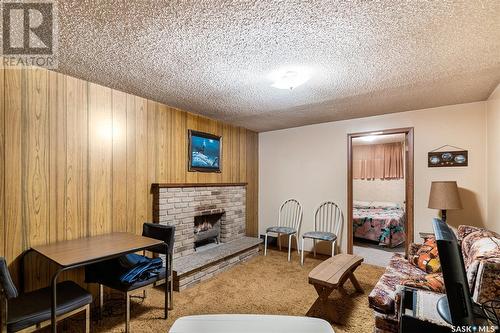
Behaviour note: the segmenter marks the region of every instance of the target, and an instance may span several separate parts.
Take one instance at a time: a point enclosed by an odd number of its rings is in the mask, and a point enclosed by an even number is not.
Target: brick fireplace
[[[174,249],[174,269],[176,277],[174,280],[178,290],[198,282],[217,273],[239,262],[250,258],[258,252],[259,239],[245,236],[246,216],[245,204],[246,198],[246,184],[242,183],[234,184],[153,184],[154,206],[153,210],[154,222],[162,224],[176,226]],[[210,242],[221,243],[218,247],[202,252],[196,250],[199,243]]]
[[[244,185],[236,185],[232,186],[166,187],[160,187],[158,192],[157,209],[155,209],[155,221],[161,224],[171,225],[175,225],[176,229],[174,249],[174,259],[191,254],[195,252],[195,218],[205,216],[215,215],[222,213],[220,219],[220,241],[224,243],[241,237],[245,235],[245,210],[246,188]]]

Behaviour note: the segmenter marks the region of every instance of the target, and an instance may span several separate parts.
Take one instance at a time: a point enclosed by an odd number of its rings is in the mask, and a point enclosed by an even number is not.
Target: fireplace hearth
[[[261,238],[245,237],[246,229],[245,207],[246,195],[246,183],[220,183],[216,184],[152,184],[154,205],[153,214],[154,221],[166,225],[176,225],[173,260],[174,284],[174,290],[182,290],[201,282],[239,263],[258,255]]]

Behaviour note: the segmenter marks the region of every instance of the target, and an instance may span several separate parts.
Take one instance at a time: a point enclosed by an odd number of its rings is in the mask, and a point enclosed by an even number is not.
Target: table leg
[[[313,317],[317,316],[320,308],[322,307],[322,300],[319,296],[312,305],[306,314],[306,316]]]
[[[126,323],[125,332],[128,333],[130,332],[130,295],[128,291],[125,296],[126,296]]]
[[[168,290],[169,290],[168,276],[167,275],[164,285],[164,319],[167,319],[168,317],[168,310],[169,306],[168,302],[169,294]]]
[[[165,254],[166,252],[165,261],[165,270],[164,299],[164,318],[167,319],[168,317],[169,301],[168,303],[169,294],[168,289],[169,291],[169,275],[169,258],[168,260],[169,254],[169,249],[167,244],[165,244]]]
[[[351,271],[351,275],[350,273],[349,278],[351,282],[357,291],[362,293],[364,292],[361,286],[356,278],[353,271],[352,273]]]
[[[87,305],[85,309],[85,333],[90,333],[90,305]]]
[[[342,288],[345,282],[349,279],[355,288],[357,292],[363,293],[364,291],[356,278],[354,274],[354,270],[352,270],[339,284],[339,288]]]
[[[328,296],[332,293],[334,289],[325,287],[324,286],[314,285],[315,288],[318,294],[318,297],[305,316],[318,317],[325,319],[330,322],[337,322],[338,319],[333,307],[329,305]]]
[[[8,308],[8,303],[7,298],[3,296],[5,295],[0,295],[0,332],[3,333],[7,333],[7,315],[8,311],[7,306]]]
[[[166,282],[170,281],[169,286],[169,306],[168,304],[169,310],[172,310],[173,308],[173,265],[173,260],[172,255],[168,255],[169,261],[169,270],[170,272],[169,277]]]
[[[57,280],[59,275],[62,271],[62,269],[58,269],[54,275],[52,281],[52,288],[51,309],[51,329],[52,333],[57,333],[57,320],[56,316],[57,302]]]
[[[98,290],[99,296],[99,314],[98,319],[99,321],[102,320],[103,316],[104,302],[104,289],[102,284],[98,284],[99,288],[99,292]]]

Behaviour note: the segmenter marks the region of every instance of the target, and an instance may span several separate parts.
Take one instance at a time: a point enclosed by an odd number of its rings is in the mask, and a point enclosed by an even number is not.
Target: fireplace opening
[[[200,246],[204,245],[211,242],[220,243],[221,220],[225,212],[222,210],[218,210],[216,211],[206,211],[202,212],[200,216],[195,216],[194,221],[194,245],[195,249]]]

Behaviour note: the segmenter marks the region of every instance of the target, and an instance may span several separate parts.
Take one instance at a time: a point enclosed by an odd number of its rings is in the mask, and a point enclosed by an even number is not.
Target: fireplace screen
[[[212,240],[219,244],[220,238],[220,230],[221,220],[223,213],[218,213],[206,215],[196,216],[194,220],[194,226],[195,248],[201,243],[204,243]]]
[[[207,231],[211,229],[213,229],[213,225],[209,222],[206,220],[202,222],[196,225],[195,224],[195,228],[194,233],[197,234],[201,232],[203,232]]]

